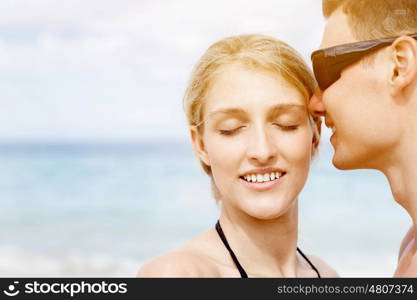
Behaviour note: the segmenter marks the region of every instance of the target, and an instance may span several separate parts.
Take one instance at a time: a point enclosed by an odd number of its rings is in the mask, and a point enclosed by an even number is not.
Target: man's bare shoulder
[[[417,255],[415,235],[415,231],[414,227],[411,227],[403,239],[400,249],[398,259],[398,265],[394,274],[394,277],[417,277]]]
[[[310,255],[307,256],[309,259],[317,269],[322,277],[334,278],[335,277],[340,277],[338,273],[329,265],[323,260],[317,256],[308,254]]]
[[[413,227],[412,225],[404,237],[401,244],[399,251],[398,260],[400,260],[404,252],[404,251],[410,244],[413,240],[415,235],[414,229],[414,225]]]

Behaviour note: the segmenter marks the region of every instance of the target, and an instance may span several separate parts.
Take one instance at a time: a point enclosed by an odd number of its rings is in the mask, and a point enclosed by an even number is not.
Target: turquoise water
[[[188,144],[168,143],[117,144],[28,144],[0,145],[0,237],[0,276],[133,276],[144,261],[156,255],[172,249],[213,225],[217,217],[218,210],[210,195],[209,181],[196,162]],[[408,216],[393,200],[385,177],[374,171],[356,171],[342,172],[333,168],[330,163],[331,151],[325,144],[320,155],[313,164],[310,177],[300,198],[300,244],[306,252],[316,254],[330,263],[343,276],[391,276],[394,270],[396,255],[402,236],[407,230],[410,223]]]

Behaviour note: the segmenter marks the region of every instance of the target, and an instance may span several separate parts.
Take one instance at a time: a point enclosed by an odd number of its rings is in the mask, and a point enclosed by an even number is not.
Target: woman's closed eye
[[[277,123],[273,123],[273,125],[279,127],[279,129],[283,130],[284,131],[294,131],[298,129],[300,125],[296,124],[289,124]]]
[[[305,119],[304,117],[298,115],[294,115],[286,114],[281,116],[280,116],[274,120],[271,120],[272,125],[276,127],[278,127],[279,130],[287,132],[295,131],[304,123]]]
[[[236,134],[244,128],[247,126],[241,126],[231,129],[220,129],[218,130],[221,135],[230,136],[231,136]]]

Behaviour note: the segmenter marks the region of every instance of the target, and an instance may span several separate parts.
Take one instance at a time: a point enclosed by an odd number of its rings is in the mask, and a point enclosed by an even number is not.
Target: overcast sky
[[[185,118],[182,109],[182,97],[191,69],[197,60],[211,43],[227,36],[245,33],[261,33],[271,35],[287,42],[299,51],[308,62],[311,51],[319,46],[324,23],[321,13],[321,0],[213,0],[209,1],[187,0],[164,1],[160,0],[0,0],[0,140],[49,140],[54,141],[99,140],[115,141],[119,140],[182,139],[187,135]]]

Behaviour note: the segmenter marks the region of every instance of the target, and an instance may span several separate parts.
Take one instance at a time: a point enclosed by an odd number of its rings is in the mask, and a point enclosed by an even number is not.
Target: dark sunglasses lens
[[[320,89],[323,90],[326,88],[327,88],[327,80],[325,80],[329,77],[326,74],[326,68],[324,65],[323,58],[317,57],[313,57],[312,61],[313,65],[313,69],[316,80]]]
[[[330,63],[326,62],[326,58],[320,57],[317,57],[313,58],[313,68],[314,72],[319,88],[323,91],[329,87],[336,81],[340,78],[340,69]]]

